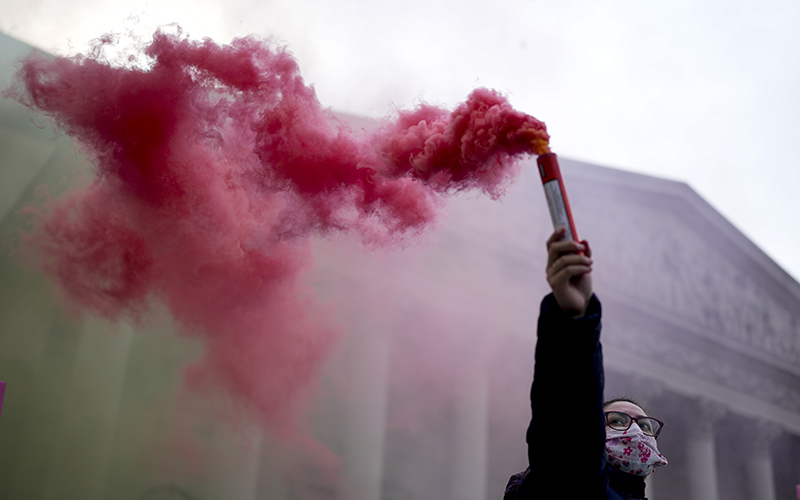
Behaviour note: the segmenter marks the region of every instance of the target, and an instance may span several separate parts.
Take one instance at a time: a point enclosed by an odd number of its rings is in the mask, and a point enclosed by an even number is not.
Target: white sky
[[[375,0],[155,0],[148,2],[109,0],[0,0],[0,31],[51,52],[62,54],[85,50],[87,41],[109,31],[120,32],[131,29],[148,37],[159,24],[177,22],[193,37],[209,36],[220,43],[250,33],[275,37],[288,45],[299,61],[306,81],[313,84],[324,107],[381,118],[395,106],[411,107],[420,99],[447,106],[458,104],[476,86],[493,87],[507,94],[516,107],[548,123],[552,149],[562,156],[687,182],[794,277],[800,280],[800,259],[795,257],[800,223],[800,121],[800,3],[795,0],[674,0],[667,2],[632,0],[409,0],[403,3]]]

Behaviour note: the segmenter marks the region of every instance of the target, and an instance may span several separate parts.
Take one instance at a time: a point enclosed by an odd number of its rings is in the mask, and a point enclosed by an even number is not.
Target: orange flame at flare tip
[[[536,138],[532,140],[532,144],[533,150],[535,154],[540,156],[551,152],[548,141],[544,139],[540,138]]]

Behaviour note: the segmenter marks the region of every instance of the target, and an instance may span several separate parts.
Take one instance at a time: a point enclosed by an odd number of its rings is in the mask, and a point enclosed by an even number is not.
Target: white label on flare
[[[556,230],[562,227],[566,227],[566,231],[564,239],[570,240],[574,240],[570,225],[560,184],[558,180],[552,180],[544,183],[544,188],[554,229]]]

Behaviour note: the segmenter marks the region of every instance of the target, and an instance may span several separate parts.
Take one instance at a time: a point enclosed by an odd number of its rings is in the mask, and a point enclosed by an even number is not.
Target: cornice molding
[[[751,351],[765,354],[777,363],[800,373],[800,300],[789,307],[785,295],[778,301],[774,296],[778,291],[765,289],[753,274],[757,269],[743,270],[726,255],[716,252],[713,244],[686,226],[672,214],[651,208],[643,208],[611,224],[594,247],[603,249],[603,266],[597,266],[596,289],[601,293],[604,288],[611,288],[632,297],[634,301],[698,326],[724,343],[733,343]]]
[[[604,356],[607,367],[624,374],[639,375],[645,372],[650,377],[663,383],[668,390],[686,397],[714,402],[739,415],[757,420],[771,423],[793,434],[800,436],[800,411],[791,409],[774,401],[775,397],[766,402],[762,393],[743,391],[741,387],[732,387],[722,384],[703,373],[697,374],[683,365],[677,366],[666,364],[664,359],[655,360],[613,345],[604,345]],[[766,386],[773,385],[768,380]]]

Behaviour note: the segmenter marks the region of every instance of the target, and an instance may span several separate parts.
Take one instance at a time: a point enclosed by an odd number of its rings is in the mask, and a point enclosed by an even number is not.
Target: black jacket
[[[602,353],[600,341],[601,321],[601,305],[595,295],[591,298],[586,315],[574,320],[562,312],[551,293],[542,301],[538,325],[538,338],[535,356],[534,378],[531,391],[532,418],[527,433],[529,468],[524,472],[511,477],[503,500],[539,500],[562,499],[591,500],[627,500],[644,498],[644,479],[616,471],[609,467],[605,447],[605,421],[602,408],[604,380]]]

